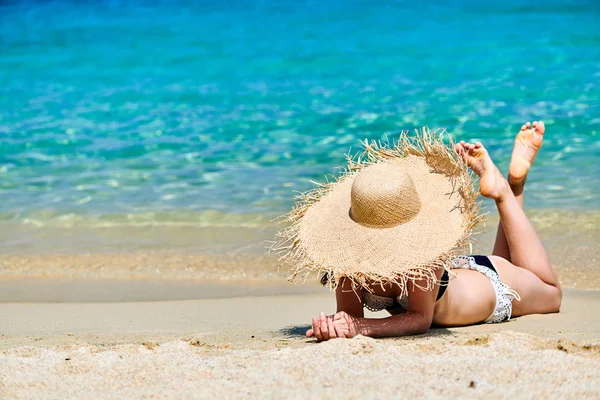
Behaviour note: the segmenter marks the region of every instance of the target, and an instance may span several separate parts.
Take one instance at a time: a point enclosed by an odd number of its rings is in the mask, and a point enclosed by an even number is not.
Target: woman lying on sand
[[[326,317],[324,313],[312,320],[312,327],[305,335],[324,341],[334,338],[350,338],[359,334],[372,337],[386,337],[423,334],[432,326],[445,327],[465,326],[486,322],[503,322],[510,318],[529,314],[559,312],[562,298],[561,288],[542,243],[523,210],[523,192],[527,174],[542,144],[545,127],[542,121],[524,124],[516,137],[507,181],[498,170],[483,145],[461,142],[455,145],[455,151],[479,178],[479,194],[495,201],[500,217],[495,245],[491,256],[459,256],[437,257],[444,262],[426,270],[422,268],[402,273],[396,273],[397,279],[383,280],[370,278],[368,264],[348,273],[348,267],[341,272],[335,270],[335,262],[318,252],[308,238],[310,219],[314,217],[310,210],[317,202],[313,202],[303,216],[295,238],[310,248],[302,253],[303,258],[320,258],[330,267],[328,276],[336,278],[337,314]],[[399,186],[404,193],[397,204],[403,207],[401,223],[379,226],[365,219],[360,200],[355,199],[361,192],[367,170],[374,170],[383,164],[392,164],[384,157],[355,175],[350,192],[350,219],[371,231],[360,234],[363,238],[354,244],[354,249],[366,241],[368,248],[379,245],[368,232],[382,232],[404,226],[411,237],[417,235],[428,222],[419,222],[409,232],[407,227],[427,209],[440,202],[447,201],[448,193],[441,201],[424,200],[425,194],[421,194],[419,172],[411,172],[409,178],[390,169],[384,173],[385,177],[367,190],[367,195],[380,200],[381,193],[371,193],[383,190],[383,198],[396,195],[398,179],[414,181],[416,194],[406,196],[406,192],[411,192],[411,185],[404,182]],[[444,219],[456,212],[454,208],[449,212],[437,212],[436,229],[428,231],[425,238],[406,246],[395,240],[394,247],[404,249],[390,258],[399,262],[415,253],[419,254],[452,234],[456,226]],[[374,311],[385,309],[392,315],[382,319],[364,318],[364,307]],[[472,204],[466,204],[470,199],[463,187],[461,203],[456,208],[472,208]],[[425,156],[430,171],[443,168],[431,163],[434,154],[431,150],[429,156]],[[369,203],[367,214],[380,212],[378,204]],[[431,191],[436,187],[435,176],[424,181]],[[318,228],[325,231],[327,225],[340,225],[341,221],[331,217],[329,223]],[[430,143],[420,144],[426,153],[440,143]],[[320,202],[335,195],[336,188],[320,197]],[[367,260],[375,256],[362,248],[363,255]],[[336,233],[321,236],[318,241],[326,241]],[[384,213],[391,213],[389,205],[384,206]],[[411,210],[411,203],[417,203],[417,211]],[[374,172],[370,172],[369,181],[374,181]],[[452,174],[447,171],[437,177]],[[462,226],[468,218],[463,215]],[[385,269],[376,272],[385,275]],[[471,218],[473,225],[479,220]],[[345,255],[353,252],[347,249]]]

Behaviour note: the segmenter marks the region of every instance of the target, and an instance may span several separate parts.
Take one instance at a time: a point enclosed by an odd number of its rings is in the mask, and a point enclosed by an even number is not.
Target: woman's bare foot
[[[542,121],[534,121],[533,124],[527,123],[522,126],[520,132],[516,135],[509,171],[509,176],[508,180],[511,185],[520,185],[524,183],[528,173],[535,158],[542,145],[545,126]]]
[[[479,188],[481,195],[498,201],[502,200],[507,190],[510,190],[508,184],[491,159],[487,151],[480,142],[473,144],[462,141],[455,145],[455,149],[467,164],[471,170],[480,177]]]

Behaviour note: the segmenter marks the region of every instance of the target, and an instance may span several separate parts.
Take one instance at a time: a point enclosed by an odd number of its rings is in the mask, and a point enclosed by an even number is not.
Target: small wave
[[[185,211],[125,213],[114,213],[98,215],[84,215],[74,213],[40,210],[29,212],[25,215],[14,212],[8,212],[0,213],[0,222],[6,222],[10,221],[32,226],[65,228],[76,227],[104,228],[115,227],[149,227],[160,226],[205,227],[232,227],[255,228],[274,226],[275,224],[273,215],[243,213],[230,213],[212,210],[193,212]]]

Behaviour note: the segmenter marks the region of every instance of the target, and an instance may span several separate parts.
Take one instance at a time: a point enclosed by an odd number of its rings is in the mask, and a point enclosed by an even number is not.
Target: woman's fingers
[[[347,313],[343,312],[340,312],[336,314],[334,319],[338,321],[335,326],[339,326],[343,327],[344,337],[348,338],[352,338],[356,334],[352,332],[352,326],[353,322],[352,317],[350,317]]]
[[[338,337],[337,332],[336,334],[335,326],[333,320],[334,319],[330,316],[328,317],[327,318],[327,322],[328,332],[330,339]]]
[[[328,316],[327,317],[322,311],[319,316],[312,318],[312,329],[308,329],[306,332],[306,337],[313,337],[319,341],[325,341],[336,338],[349,338],[353,336],[349,324],[350,322],[348,318],[349,316],[344,312],[339,312],[334,315]]]
[[[346,337],[346,333],[344,328],[338,324],[337,323],[333,323],[337,338],[344,338]]]
[[[322,341],[323,340],[329,340],[329,332],[327,324],[327,319],[323,311],[322,313],[321,311],[319,320],[320,322],[320,330],[323,337]]]
[[[318,341],[322,341],[323,339],[320,328],[320,322],[318,318],[313,318],[312,320],[313,332],[314,336]]]

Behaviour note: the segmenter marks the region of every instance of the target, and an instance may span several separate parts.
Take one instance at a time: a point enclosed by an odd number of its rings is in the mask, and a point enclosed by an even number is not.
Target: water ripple
[[[65,215],[109,215],[142,212],[209,211],[277,215],[292,206],[293,189],[307,190],[310,178],[318,181],[344,163],[345,152],[357,150],[358,139],[392,139],[402,130],[421,126],[446,127],[455,138],[484,141],[502,170],[507,170],[514,133],[525,120],[545,119],[548,127],[546,142],[528,182],[529,203],[535,207],[600,208],[600,177],[595,170],[599,159],[600,92],[595,78],[600,74],[600,34],[595,3],[581,0],[568,9],[557,1],[545,2],[543,11],[532,16],[532,8],[513,0],[489,3],[437,2],[408,5],[373,2],[349,2],[342,12],[334,2],[309,2],[300,8],[292,2],[228,5],[214,4],[210,12],[199,6],[160,2],[140,13],[139,2],[116,3],[18,2],[0,6],[0,212],[22,216],[42,210]],[[509,28],[527,24],[527,33]],[[420,20],[419,25],[399,22]]]

